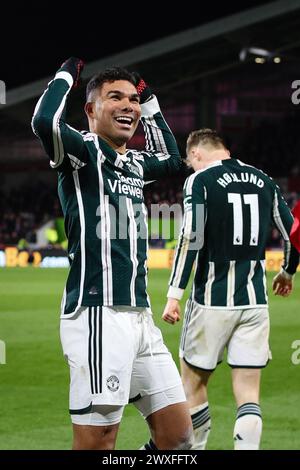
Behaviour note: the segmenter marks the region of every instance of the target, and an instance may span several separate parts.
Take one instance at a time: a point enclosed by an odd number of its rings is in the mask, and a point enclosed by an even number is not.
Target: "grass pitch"
[[[0,268],[0,339],[6,344],[6,364],[0,364],[0,449],[70,449],[72,433],[68,410],[68,368],[63,358],[59,338],[59,306],[67,271],[62,269],[12,268]],[[292,364],[293,342],[300,339],[300,319],[299,315],[300,277],[299,273],[295,280],[295,289],[292,296],[286,299],[273,296],[270,291],[271,345],[273,360],[263,372],[261,402],[264,423],[261,449],[300,449],[300,409],[298,405],[299,397],[300,365]],[[233,449],[232,433],[236,411],[231,391],[230,370],[225,361],[218,368],[210,382],[209,393],[212,421],[212,429],[208,449]],[[149,291],[156,323],[162,330],[167,345],[177,361],[181,323],[173,326],[164,323],[160,318],[164,307],[169,271],[165,270],[151,270],[149,281]],[[126,408],[121,426],[117,444],[118,449],[137,449],[148,440],[148,431],[143,419],[131,404]],[[269,274],[269,283],[273,276]]]

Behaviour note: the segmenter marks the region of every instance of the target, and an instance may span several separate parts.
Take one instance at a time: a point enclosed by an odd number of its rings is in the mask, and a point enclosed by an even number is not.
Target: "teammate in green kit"
[[[179,303],[189,279],[194,261],[196,266],[191,296],[186,305],[184,322],[181,336],[180,351],[182,378],[192,417],[195,438],[194,449],[204,449],[206,444],[211,424],[206,384],[218,363],[222,361],[224,349],[228,352],[227,360],[232,369],[233,391],[238,409],[234,430],[234,449],[259,449],[262,425],[259,397],[261,368],[265,367],[269,359],[269,318],[265,271],[265,250],[271,222],[275,223],[284,240],[284,263],[281,271],[274,279],[273,287],[276,294],[286,296],[292,291],[292,279],[300,258],[288,239],[294,220],[274,181],[261,171],[236,159],[232,158],[221,137],[212,129],[201,129],[192,132],[187,139],[187,159],[194,172],[186,181],[184,187],[184,218],[169,284],[168,299],[163,315],[165,322],[174,323],[180,319]]]

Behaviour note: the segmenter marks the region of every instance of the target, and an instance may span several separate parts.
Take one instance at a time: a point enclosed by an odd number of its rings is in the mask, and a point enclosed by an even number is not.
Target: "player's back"
[[[206,228],[208,235],[206,241],[210,260],[216,261],[248,259],[264,259],[264,254],[272,218],[275,184],[269,177],[259,170],[234,159],[222,160],[219,165],[210,168],[200,175],[206,190],[207,217]]]
[[[264,265],[265,249],[277,196],[276,185],[269,177],[259,170],[234,159],[227,159],[218,162],[207,169],[196,173],[193,185],[197,192],[197,186],[203,190],[206,217],[204,237],[205,242],[203,249],[199,253],[194,289],[195,300],[204,305],[234,307],[232,306],[266,304],[267,300],[265,285]]]

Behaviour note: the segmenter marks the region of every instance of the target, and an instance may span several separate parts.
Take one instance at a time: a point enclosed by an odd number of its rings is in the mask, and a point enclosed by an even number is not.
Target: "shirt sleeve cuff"
[[[160,112],[160,107],[157,99],[155,95],[152,95],[152,98],[148,101],[142,104],[141,105],[141,116],[144,117],[150,117],[159,112]]]
[[[68,84],[70,88],[73,86],[73,78],[71,74],[65,71],[60,71],[56,73],[55,78],[56,79],[64,79]]]
[[[178,300],[182,300],[181,299],[184,293],[184,289],[179,288],[171,286],[170,285],[167,295],[168,298],[173,298]]]

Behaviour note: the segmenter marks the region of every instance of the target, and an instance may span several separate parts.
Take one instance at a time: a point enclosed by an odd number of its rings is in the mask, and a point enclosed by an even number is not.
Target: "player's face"
[[[94,105],[94,131],[115,147],[119,147],[127,143],[134,133],[137,127],[141,114],[141,109],[137,92],[135,86],[126,80],[118,80],[111,83],[107,82],[103,84],[97,95]]]

